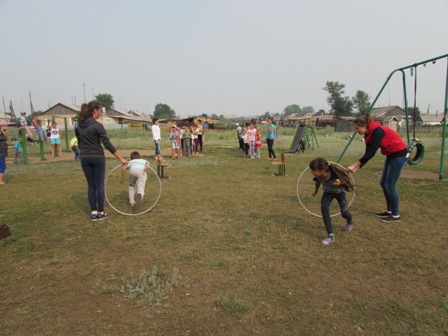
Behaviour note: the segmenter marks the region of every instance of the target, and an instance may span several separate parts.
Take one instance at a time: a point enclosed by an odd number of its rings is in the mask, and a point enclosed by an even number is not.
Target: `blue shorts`
[[[6,162],[5,158],[0,158],[0,174],[3,174],[5,172],[6,168]]]
[[[60,138],[51,138],[50,141],[51,144],[54,145],[60,145],[61,141],[60,143]]]

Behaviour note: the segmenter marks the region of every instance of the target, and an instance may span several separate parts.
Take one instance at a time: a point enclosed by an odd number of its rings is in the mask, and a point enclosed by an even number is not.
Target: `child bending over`
[[[134,150],[130,155],[131,159],[127,165],[123,167],[121,172],[120,183],[123,184],[124,180],[124,176],[127,169],[129,169],[129,196],[130,206],[136,209],[140,208],[144,195],[145,186],[147,178],[147,174],[146,173],[150,164],[149,161],[142,159],[140,153]]]
[[[349,190],[347,186],[339,177],[335,167],[331,166],[324,158],[316,158],[310,162],[309,167],[313,175],[313,179],[315,182],[315,189],[311,196],[316,196],[321,184],[323,185],[323,194],[321,200],[321,211],[328,237],[322,241],[323,245],[327,246],[331,244],[335,241],[335,237],[331,221],[330,210],[329,210],[331,202],[335,199],[338,201],[342,217],[346,219],[345,231],[348,232],[352,231],[354,226],[351,213],[349,211],[345,190]]]

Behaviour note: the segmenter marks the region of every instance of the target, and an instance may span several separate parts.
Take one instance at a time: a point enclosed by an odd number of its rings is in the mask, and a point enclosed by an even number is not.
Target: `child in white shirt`
[[[130,156],[131,159],[127,165],[122,168],[120,182],[123,185],[125,172],[128,168],[129,172],[129,187],[128,191],[129,195],[130,206],[136,209],[140,208],[144,195],[145,188],[147,177],[146,173],[150,164],[149,161],[142,159],[140,153],[136,151],[133,151]]]

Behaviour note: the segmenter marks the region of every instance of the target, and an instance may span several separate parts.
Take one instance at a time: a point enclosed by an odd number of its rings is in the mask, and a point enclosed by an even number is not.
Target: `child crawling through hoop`
[[[315,182],[315,189],[312,193],[312,197],[316,196],[321,184],[323,185],[323,194],[321,200],[321,211],[328,236],[322,242],[323,245],[327,246],[331,244],[336,240],[331,221],[330,210],[330,205],[334,198],[337,200],[339,204],[342,217],[347,220],[345,231],[348,232],[352,231],[354,226],[351,213],[349,212],[347,199],[345,191],[352,190],[353,186],[350,185],[349,178],[344,178],[342,170],[331,164],[322,158],[316,158],[310,162],[309,166]]]
[[[146,173],[150,164],[149,161],[142,159],[140,153],[136,151],[132,151],[130,155],[131,160],[129,161],[128,165],[124,166],[121,171],[120,182],[122,185],[124,182],[124,176],[127,169],[129,170],[129,198],[130,206],[136,209],[140,208],[144,195],[145,188],[147,177]]]

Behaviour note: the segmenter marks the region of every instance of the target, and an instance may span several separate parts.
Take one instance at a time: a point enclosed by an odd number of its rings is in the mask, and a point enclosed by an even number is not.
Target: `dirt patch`
[[[401,175],[401,177],[411,179],[439,179],[439,174],[431,172],[423,171],[416,171],[404,170]]]

